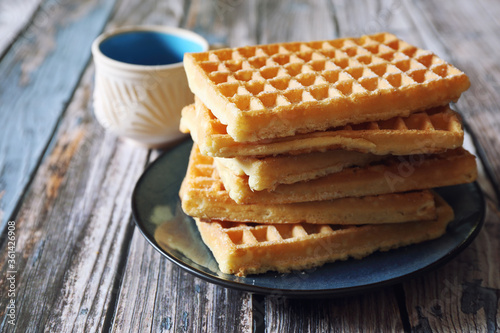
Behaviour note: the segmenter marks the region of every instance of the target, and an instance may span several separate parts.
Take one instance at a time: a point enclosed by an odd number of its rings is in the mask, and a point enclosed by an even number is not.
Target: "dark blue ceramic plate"
[[[328,264],[316,269],[285,274],[273,273],[243,277],[238,277],[222,273],[210,251],[203,243],[193,220],[182,212],[178,196],[178,191],[186,170],[192,142],[188,141],[165,153],[150,165],[138,181],[132,197],[133,214],[137,225],[151,245],[173,262],[196,276],[222,286],[256,293],[280,295],[294,297],[314,297],[337,296],[356,293],[393,284],[444,264],[463,250],[477,235],[483,223],[485,210],[484,198],[477,184],[468,184],[437,189],[438,191],[454,209],[456,218],[449,226],[447,233],[439,239],[386,252],[378,252],[361,260],[349,260]]]

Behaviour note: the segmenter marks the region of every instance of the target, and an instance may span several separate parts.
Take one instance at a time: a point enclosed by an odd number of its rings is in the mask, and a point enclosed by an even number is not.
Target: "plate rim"
[[[467,238],[461,240],[460,244],[449,251],[440,258],[425,266],[416,270],[399,276],[369,284],[340,288],[316,289],[311,290],[303,289],[294,289],[274,288],[252,285],[246,283],[235,281],[231,281],[215,276],[210,275],[172,255],[160,247],[152,235],[149,234],[147,229],[143,224],[139,217],[136,199],[140,185],[154,166],[167,157],[173,150],[178,149],[183,145],[188,143],[190,140],[185,141],[165,151],[145,168],[135,185],[131,197],[132,216],[135,224],[142,235],[154,249],[167,259],[181,268],[197,277],[209,282],[223,287],[256,294],[280,296],[299,298],[321,298],[338,297],[358,294],[377,289],[385,288],[415,278],[446,264],[468,247],[477,236],[481,230],[484,224],[486,212],[486,204],[483,192],[477,181],[470,183],[478,193],[478,203],[480,207],[478,221]]]

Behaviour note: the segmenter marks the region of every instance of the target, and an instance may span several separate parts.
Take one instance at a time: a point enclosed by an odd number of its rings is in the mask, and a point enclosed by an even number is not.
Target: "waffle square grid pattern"
[[[378,250],[384,251],[402,246],[421,242],[439,237],[445,232],[446,226],[453,218],[453,210],[441,198],[436,197],[438,216],[436,220],[393,224],[350,226],[297,224],[287,225],[271,225],[237,224],[229,222],[215,221],[206,222],[200,219],[195,218],[198,227],[203,240],[211,249],[218,262],[221,271],[228,274],[235,274],[239,276],[261,273],[272,270],[284,273],[289,272],[294,269],[305,269],[322,265],[327,262],[346,259],[350,257],[360,259]]]
[[[266,156],[281,154],[290,154],[305,153],[330,149],[344,149],[379,155],[393,154],[398,155],[404,155],[422,153],[434,153],[456,148],[461,146],[463,142],[463,131],[460,116],[448,106],[437,107],[421,112],[414,113],[407,117],[396,117],[386,120],[374,121],[358,124],[351,124],[323,131],[301,134],[290,137],[255,142],[237,143],[227,133],[226,126],[221,123],[203,104],[197,103],[196,107],[192,105],[184,107],[181,122],[183,132],[190,132],[204,154],[217,157]]]
[[[446,62],[431,52],[420,49],[405,42],[390,34],[384,33],[375,35],[326,41],[299,43],[301,42],[242,47],[234,49],[225,49],[190,55],[211,81],[212,86],[226,98],[228,103],[235,106],[238,112],[251,114],[272,113],[300,109],[301,104],[320,102],[327,106],[340,100],[355,100],[357,104],[372,103],[376,101],[383,102],[381,95],[389,95],[394,97],[394,91],[404,91],[423,88],[449,88],[451,80],[458,79],[456,83],[457,89],[449,99],[457,99],[462,91],[468,88],[469,83],[464,73]],[[238,141],[255,141],[258,137],[249,137],[232,132],[231,127],[227,132]],[[223,123],[228,123],[230,119],[203,100]],[[268,137],[267,133],[261,132],[262,139]],[[415,107],[426,107],[415,102]],[[279,136],[292,135],[296,133],[286,133]],[[435,102],[445,104],[448,100]],[[360,122],[368,120],[360,118]]]
[[[332,234],[339,230],[350,229],[357,228],[355,226],[316,224],[284,224],[280,225],[276,224],[272,225],[253,225],[246,223],[239,223],[219,221],[215,221],[213,222],[221,232],[226,234],[234,246],[246,244],[256,244],[265,242],[282,241],[288,239],[304,239],[316,234]]]
[[[182,209],[190,216],[205,219],[246,222],[287,224],[294,223],[360,224],[396,223],[420,220],[429,220],[435,218],[435,208],[434,197],[430,191],[418,191],[403,193],[397,193],[359,198],[346,198],[333,200],[293,203],[286,205],[261,204],[253,205],[240,205],[233,201],[230,197],[218,175],[216,167],[212,158],[202,155],[195,144],[192,150],[187,172],[179,193],[182,201]]]

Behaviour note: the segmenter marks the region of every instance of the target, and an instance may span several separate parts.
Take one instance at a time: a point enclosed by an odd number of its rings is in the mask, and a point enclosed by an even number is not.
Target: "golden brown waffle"
[[[263,158],[246,157],[236,158],[215,158],[215,164],[221,164],[231,170],[234,174],[243,176],[247,174],[249,187],[253,190],[257,191],[264,190],[271,190],[280,184],[290,184],[302,181],[310,180],[343,170],[344,168],[352,166],[363,166],[369,163],[383,159],[383,156],[342,150],[330,150],[323,152],[314,152],[305,154],[272,156]]]
[[[411,45],[388,33],[326,41],[286,43],[243,47],[188,54],[184,55],[184,65],[191,89],[227,128],[227,133],[238,142],[254,141],[324,130],[333,127],[391,118],[397,116],[407,116],[412,112],[446,104],[457,99],[471,85],[466,75],[434,54]]]
[[[217,165],[217,169],[227,191],[232,199],[241,204],[260,203],[275,204],[327,200],[345,197],[356,197],[425,189],[471,182],[475,180],[477,176],[475,157],[461,147],[441,154],[426,155],[394,156],[364,167],[353,167],[306,182],[278,185],[274,191],[253,191],[249,188],[247,176],[237,176],[221,165]]]
[[[443,200],[438,198],[437,207],[438,216],[436,220],[389,224],[349,226],[301,224],[269,225],[204,221],[196,218],[196,222],[202,238],[205,243],[212,252],[222,272],[242,276],[261,273],[272,270],[285,273],[294,270],[307,269],[338,260],[345,260],[350,257],[360,259],[378,250],[384,251],[437,238],[444,234],[447,225],[453,218],[453,209]]]
[[[199,154],[196,147],[193,147],[187,172],[181,187],[180,194],[183,209],[186,214],[195,217],[228,221],[271,223],[296,223],[355,224],[396,223],[420,220],[426,220],[435,218],[434,196],[428,191],[423,191],[356,198],[347,198],[332,200],[278,205],[268,204],[243,205],[237,204],[230,198],[215,170],[212,158]]]
[[[461,146],[463,142],[463,131],[460,116],[447,106],[434,108],[425,112],[415,113],[406,118],[396,117],[385,121],[369,122],[356,125],[348,125],[333,129],[304,134],[300,134],[290,137],[246,143],[235,142],[226,132],[226,126],[221,124],[203,104],[197,101],[196,106],[192,105],[188,106],[183,109],[181,121],[181,131],[190,133],[196,143],[197,142],[203,154],[216,157],[264,156],[282,154],[294,154],[335,149],[351,150],[380,155],[392,154],[397,155],[424,154],[441,152],[447,149],[453,149]]]

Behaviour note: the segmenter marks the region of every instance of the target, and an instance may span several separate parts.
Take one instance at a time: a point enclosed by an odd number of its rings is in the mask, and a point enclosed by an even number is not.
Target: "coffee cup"
[[[193,102],[193,95],[189,88],[182,61],[184,53],[208,51],[208,43],[204,38],[188,30],[178,28],[159,26],[136,26],[117,29],[100,35],[92,44],[92,52],[95,64],[94,108],[95,117],[102,126],[118,136],[150,148],[161,147],[179,139],[184,135],[178,130],[182,108]]]

